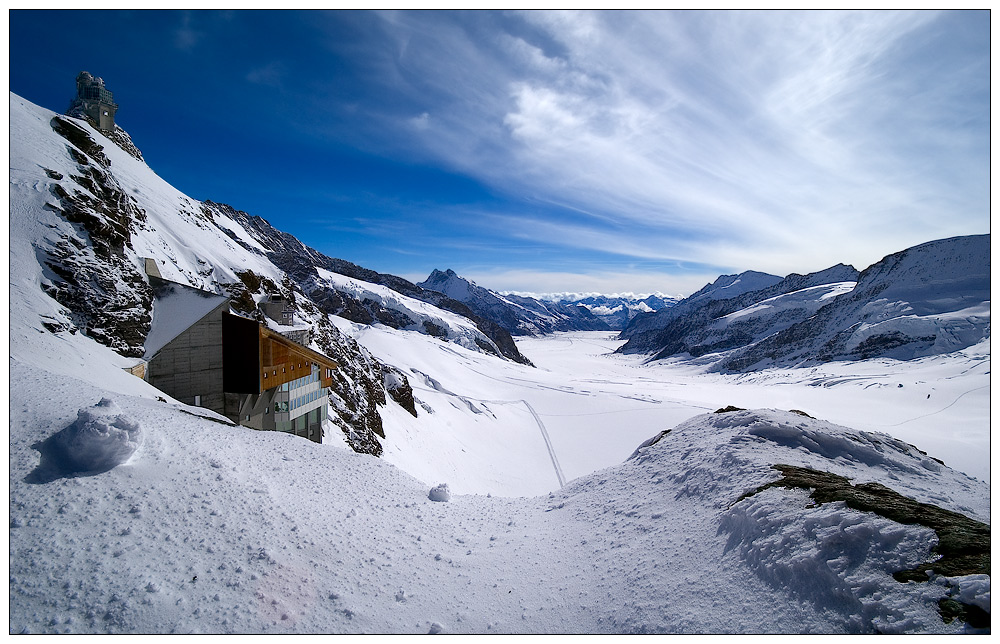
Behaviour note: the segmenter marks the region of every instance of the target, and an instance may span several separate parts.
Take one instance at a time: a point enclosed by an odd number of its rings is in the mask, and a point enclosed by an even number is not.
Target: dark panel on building
[[[260,341],[257,321],[226,313],[223,316],[223,388],[225,392],[252,394],[260,393]]]

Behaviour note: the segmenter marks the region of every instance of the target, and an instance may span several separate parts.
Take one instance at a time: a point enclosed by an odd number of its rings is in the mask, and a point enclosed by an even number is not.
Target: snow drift
[[[137,421],[121,413],[120,409],[111,399],[103,398],[95,405],[78,411],[76,421],[37,446],[41,459],[40,465],[31,476],[32,480],[38,481],[77,474],[95,474],[105,472],[127,461],[140,446],[142,441],[141,426]]]

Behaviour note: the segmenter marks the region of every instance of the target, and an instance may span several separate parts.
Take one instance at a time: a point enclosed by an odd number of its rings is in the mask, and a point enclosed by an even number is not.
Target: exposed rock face
[[[417,417],[417,413],[412,389],[405,375],[397,369],[383,364],[383,381],[385,389],[393,400],[409,412],[412,416]]]
[[[341,334],[328,320],[320,316],[314,340],[323,353],[337,361],[338,366],[334,373],[330,399],[335,422],[343,432],[348,443],[356,452],[380,456],[383,450],[379,438],[385,438],[381,417],[378,412],[378,406],[387,404],[383,384],[383,365],[374,358],[354,340]]]
[[[950,577],[975,574],[990,574],[990,527],[965,515],[905,497],[885,486],[874,482],[852,485],[846,477],[797,466],[777,464],[773,468],[782,473],[782,478],[759,488],[747,496],[771,487],[803,488],[812,490],[810,496],[818,503],[842,501],[853,509],[874,513],[899,523],[923,525],[932,529],[938,534],[939,542],[931,551],[938,557],[921,564],[916,569],[899,571],[893,574],[899,582],[928,580],[928,571],[933,569],[934,573]]]
[[[266,220],[235,209],[228,205],[205,201],[202,208],[207,211],[219,211],[240,225],[267,250],[266,256],[302,288],[303,292],[318,305],[323,312],[340,316],[361,324],[381,323],[394,328],[406,328],[416,324],[414,320],[398,311],[389,309],[370,299],[359,299],[349,293],[323,286],[317,272],[318,268],[373,284],[387,287],[401,294],[467,318],[498,347],[504,357],[523,364],[532,364],[518,350],[509,333],[495,323],[479,316],[465,304],[437,292],[422,288],[394,275],[382,274],[340,259],[331,258],[303,244],[293,236],[273,228]],[[235,241],[252,252],[260,254],[260,250],[230,231],[222,229]],[[482,346],[483,350],[495,352],[492,347]],[[431,332],[423,327],[423,332]]]
[[[131,236],[146,219],[145,213],[108,170],[110,162],[99,145],[81,128],[68,119],[56,116],[51,122],[53,130],[68,141],[66,149],[80,173],[67,177],[47,170],[48,177],[60,181],[51,187],[55,200],[46,206],[77,226],[75,235],[64,235],[46,248],[36,249],[44,257],[43,262],[57,276],[44,285],[46,292],[69,310],[75,326],[98,341],[127,356],[141,356],[143,342],[150,329],[152,292],[139,269],[126,258],[125,250],[131,247]]]
[[[588,330],[612,330],[607,323],[594,315],[586,307],[550,302],[544,302],[533,298],[510,295],[501,295],[458,276],[452,269],[446,271],[434,270],[427,279],[416,286],[435,291],[465,304],[479,317],[489,320],[513,335],[533,335],[561,331]]]
[[[138,147],[134,144],[129,134],[116,124],[113,132],[102,132],[107,137],[120,148],[134,158],[140,161],[144,161],[142,154]],[[67,116],[84,120],[91,124],[95,129],[99,130],[99,124],[87,114],[80,104],[74,102],[66,112]]]

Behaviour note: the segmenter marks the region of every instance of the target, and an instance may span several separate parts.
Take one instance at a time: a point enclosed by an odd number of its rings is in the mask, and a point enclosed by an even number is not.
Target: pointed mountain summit
[[[479,316],[492,321],[512,334],[530,336],[560,331],[597,331],[612,330],[608,324],[591,313],[586,307],[543,301],[534,298],[512,295],[503,295],[479,286],[474,282],[460,276],[451,269],[443,271],[435,269],[426,280],[416,285],[422,288],[437,291],[450,298],[464,303]]]

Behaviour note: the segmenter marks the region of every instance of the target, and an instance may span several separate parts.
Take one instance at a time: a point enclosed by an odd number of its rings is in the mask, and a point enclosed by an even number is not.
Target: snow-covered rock
[[[38,445],[41,456],[39,467],[33,472],[32,479],[41,482],[54,478],[79,474],[95,474],[105,472],[127,461],[141,445],[143,434],[139,422],[122,413],[112,399],[102,398],[96,405],[78,410],[76,421]]]

